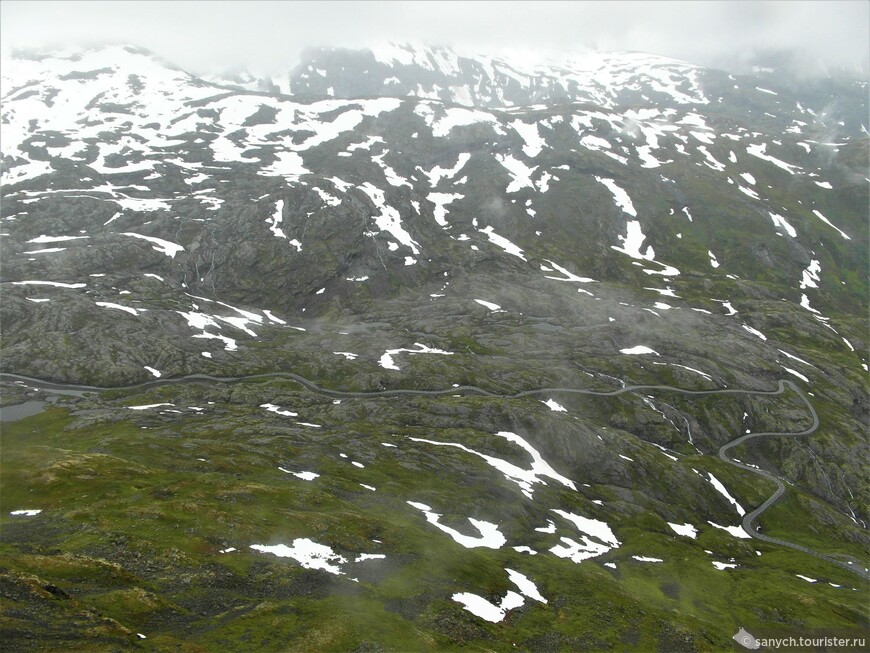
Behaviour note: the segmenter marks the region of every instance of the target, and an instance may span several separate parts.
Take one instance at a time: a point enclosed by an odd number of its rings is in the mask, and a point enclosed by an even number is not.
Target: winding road
[[[842,560],[795,543],[765,535],[755,526],[756,520],[785,494],[785,485],[781,479],[766,471],[734,460],[726,453],[731,449],[754,438],[778,436],[798,437],[813,434],[819,427],[818,415],[804,392],[789,379],[778,380],[776,390],[745,390],[735,389],[689,390],[666,385],[629,385],[613,390],[596,390],[575,388],[549,387],[521,391],[513,394],[500,394],[474,386],[459,386],[438,390],[422,390],[402,389],[367,391],[342,391],[325,388],[299,375],[287,371],[240,376],[218,377],[200,374],[193,374],[180,377],[157,379],[130,385],[107,387],[56,382],[8,373],[0,373],[0,381],[23,382],[33,384],[46,391],[61,390],[80,392],[100,392],[112,390],[141,390],[186,382],[229,383],[259,379],[282,378],[294,381],[311,392],[332,398],[363,398],[409,396],[439,396],[459,394],[468,394],[500,399],[513,399],[546,394],[561,393],[601,396],[612,396],[641,391],[663,391],[695,396],[734,394],[774,396],[784,394],[786,387],[794,391],[807,407],[812,418],[812,424],[801,432],[761,432],[742,435],[721,446],[718,452],[719,458],[725,462],[774,482],[777,488],[773,495],[758,507],[743,517],[742,528],[750,537],[769,543],[790,548],[808,554],[860,576],[865,580],[870,580],[870,574],[860,562],[846,555],[840,556]]]

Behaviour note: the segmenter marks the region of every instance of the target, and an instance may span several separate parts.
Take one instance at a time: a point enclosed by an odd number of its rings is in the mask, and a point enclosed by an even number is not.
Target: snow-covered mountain
[[[675,104],[705,104],[709,101],[704,95],[699,78],[702,69],[676,60],[640,53],[589,53],[557,63],[545,63],[487,56],[463,57],[446,48],[432,48],[390,44],[361,53],[347,50],[325,49],[309,51],[302,64],[289,75],[289,89],[295,93],[325,94],[340,97],[355,97],[376,95],[409,96],[432,99],[468,106],[490,108],[505,108],[539,103],[584,102],[608,109],[624,104],[634,104],[641,100],[651,103],[659,100],[668,106]]]
[[[860,171],[847,166],[864,144],[856,116],[817,112],[790,96],[731,78],[728,96],[711,94],[709,79],[726,75],[646,55],[590,55],[574,68],[538,67],[524,74],[498,59],[464,60],[444,49],[418,50],[396,47],[373,54],[326,50],[295,71],[288,88],[295,91],[305,79],[331,80],[324,90],[310,81],[298,91],[307,99],[219,88],[175,69],[140,50],[113,47],[65,55],[13,60],[3,70],[3,153],[7,219],[23,236],[55,238],[70,234],[43,234],[42,210],[56,218],[55,204],[73,199],[88,206],[86,221],[73,234],[112,239],[136,229],[151,238],[186,231],[189,242],[174,243],[165,250],[191,286],[214,285],[215,266],[205,276],[188,274],[228,245],[225,240],[196,253],[189,247],[232,223],[222,212],[257,215],[259,228],[245,222],[250,247],[264,238],[279,270],[293,268],[308,252],[302,234],[326,224],[317,217],[363,210],[354,222],[352,242],[332,253],[337,263],[321,271],[304,266],[314,279],[272,308],[289,308],[312,301],[309,293],[351,275],[349,253],[366,248],[369,260],[356,259],[359,274],[426,263],[444,247],[503,252],[535,267],[547,266],[547,231],[593,226],[583,235],[608,251],[581,265],[599,269],[608,261],[624,271],[632,259],[653,278],[680,276],[682,262],[724,280],[738,275],[745,262],[791,276],[787,297],[825,322],[808,295],[820,265],[819,238],[848,240],[865,228],[860,212],[828,217],[832,199],[856,192],[852,205],[861,209]],[[782,243],[758,243],[757,248],[782,250],[784,259],[774,267],[768,257],[726,240],[684,243],[677,236],[699,223],[722,228],[711,214],[730,210],[706,201],[706,193],[732,197],[735,218],[760,237],[783,237]],[[590,199],[566,207],[558,187],[586,193]],[[241,275],[224,268],[224,281],[236,301]],[[24,269],[56,264],[57,256],[19,260]],[[403,82],[393,95],[390,78],[424,79],[431,74],[438,78],[430,84]],[[573,226],[552,219],[572,208],[580,215]],[[698,176],[700,196],[690,197],[685,175]],[[581,216],[593,207],[603,210],[592,226]],[[782,182],[801,192],[780,198]],[[470,108],[473,104],[497,105],[505,110]],[[380,84],[363,99],[363,84]],[[322,246],[322,234],[315,231],[312,248]],[[346,99],[314,99],[330,92]],[[579,266],[577,258],[552,264]],[[363,69],[349,72],[351,61]]]
[[[435,647],[517,640],[529,650],[602,649],[628,640],[638,618],[658,634],[632,645],[668,648],[684,635],[697,650],[719,646],[729,606],[700,588],[725,583],[722,573],[769,578],[783,594],[813,590],[795,571],[843,585],[843,571],[795,551],[741,541],[741,515],[771,494],[770,482],[715,458],[719,447],[744,431],[796,433],[806,428],[807,412],[798,396],[749,394],[788,378],[812,398],[823,427],[802,438],[769,438],[739,450],[740,458],[792,482],[787,499],[765,516],[764,531],[858,558],[866,549],[866,361],[868,154],[866,79],[785,80],[737,75],[641,53],[588,53],[542,63],[457,54],[446,48],[395,46],[360,50],[311,49],[285,78],[260,79],[242,72],[199,79],[141,49],[113,46],[12,58],[2,63],[1,371],[43,379],[114,386],[201,373],[220,377],[291,371],[315,385],[252,380],[229,387],[178,385],[67,400],[68,416],[44,433],[76,433],[83,458],[109,480],[128,476],[107,465],[129,458],[134,440],[147,451],[135,476],[168,478],[173,506],[158,510],[124,496],[102,504],[112,525],[85,527],[98,543],[104,530],[128,533],[127,514],[157,510],[156,523],[178,523],[197,504],[212,517],[169,545],[185,552],[159,573],[209,575],[213,596],[204,602],[95,543],[67,540],[78,515],[59,492],[62,550],[118,562],[178,608],[147,608],[142,623],[159,631],[161,610],[225,614],[256,599],[223,551],[254,548],[240,564],[256,575],[263,553],[290,556],[306,568],[359,579],[366,614],[391,613],[389,643],[355,625],[349,640],[323,639],[339,650],[373,642],[398,651],[414,631]],[[327,398],[312,391],[426,390],[473,386],[501,396],[541,387],[616,389],[636,384],[739,392],[703,398],[651,390],[603,398],[553,393],[542,397],[412,396]],[[227,484],[227,502],[188,493],[187,476],[212,459],[221,461],[204,483]],[[606,624],[590,605],[623,606],[612,631],[593,635],[582,623]],[[370,574],[348,560],[376,548],[391,561]],[[306,596],[305,620],[347,590],[338,587],[320,604],[296,585],[289,596]],[[836,614],[843,594],[814,594],[815,613]],[[647,571],[659,559],[664,570],[690,569],[692,580],[671,587],[668,573]],[[149,531],[146,559],[164,560],[160,529]],[[746,614],[761,614],[767,602],[750,593],[736,599]],[[47,496],[35,472],[18,483],[35,497]],[[96,470],[68,477],[54,470],[70,493]],[[33,394],[22,383],[7,386],[13,396]],[[235,500],[263,512],[233,513]],[[35,536],[15,526],[15,545]],[[289,474],[298,494],[284,495]]]

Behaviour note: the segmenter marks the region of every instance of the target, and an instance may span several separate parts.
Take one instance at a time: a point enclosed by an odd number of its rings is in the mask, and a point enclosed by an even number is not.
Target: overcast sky
[[[360,47],[382,41],[427,43],[454,47],[460,51],[568,51],[586,48],[636,50],[676,57],[695,63],[735,69],[761,50],[791,50],[804,66],[870,66],[870,4],[869,0],[776,2],[434,2],[235,2],[129,1],[99,2],[3,0],[0,4],[0,44],[4,50],[109,41],[141,45],[198,75],[242,66],[255,72],[275,74],[295,65],[302,47],[317,45]]]

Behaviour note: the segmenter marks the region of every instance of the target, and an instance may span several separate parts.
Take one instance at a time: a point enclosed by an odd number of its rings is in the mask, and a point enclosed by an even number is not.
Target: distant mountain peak
[[[849,552],[863,571],[870,486],[865,481],[867,401],[867,87],[829,81],[792,90],[777,75],[741,77],[643,53],[584,52],[562,60],[461,54],[449,48],[399,45],[383,50],[314,49],[284,78],[259,78],[239,69],[205,79],[182,72],[142,49],[114,45],[4,61],[0,149],[0,291],[4,506],[4,600],[17,611],[9,648],[128,649],[136,631],[160,644],[235,650],[415,650],[422,646],[497,650],[725,649],[736,609],[762,622],[780,596],[790,620],[842,623],[866,610],[866,597],[847,589],[849,566],[826,552]],[[781,508],[762,518],[766,541],[756,550],[749,538],[772,481],[788,489]],[[6,428],[17,399],[47,412]],[[55,404],[45,402],[56,381],[75,382]],[[77,601],[51,600],[68,589]],[[740,463],[725,453],[739,444]]]
[[[304,51],[301,63],[289,74],[288,87],[292,93],[338,97],[405,96],[434,99],[466,106],[489,108],[504,108],[543,103],[580,101],[607,107],[643,102],[645,94],[650,103],[659,95],[664,101],[682,104],[703,104],[708,101],[698,80],[704,68],[670,58],[636,52],[600,52],[589,50],[573,52],[545,52],[509,51],[496,54],[466,54],[444,46],[386,43],[359,50],[316,48]]]

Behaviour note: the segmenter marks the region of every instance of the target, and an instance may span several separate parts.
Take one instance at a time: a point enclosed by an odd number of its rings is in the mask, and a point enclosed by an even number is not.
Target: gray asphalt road
[[[750,440],[763,437],[798,437],[812,434],[818,429],[819,419],[816,411],[803,391],[790,380],[778,380],[776,390],[744,390],[736,389],[690,390],[664,385],[630,385],[611,390],[596,390],[575,388],[553,387],[526,390],[511,394],[499,394],[474,386],[461,386],[438,390],[415,390],[341,391],[325,388],[297,374],[285,372],[233,377],[220,377],[196,374],[173,378],[160,379],[124,386],[107,387],[62,383],[13,374],[0,373],[0,380],[25,382],[47,391],[55,390],[76,392],[145,389],[186,382],[227,383],[256,379],[283,378],[293,380],[312,392],[333,398],[360,398],[410,396],[438,396],[460,394],[469,394],[504,399],[510,399],[547,394],[564,393],[598,396],[612,396],[641,391],[673,392],[694,396],[736,394],[773,396],[783,394],[787,387],[794,391],[807,407],[813,422],[807,429],[797,432],[761,432],[742,435],[723,445],[718,452],[719,458],[734,466],[773,481],[778,486],[773,495],[753,511],[744,516],[742,526],[745,532],[753,538],[773,544],[788,547],[813,556],[870,580],[870,576],[864,564],[850,556],[840,555],[841,560],[798,544],[765,535],[756,526],[757,519],[784,495],[786,489],[782,480],[767,471],[738,462],[727,454],[730,449]]]

